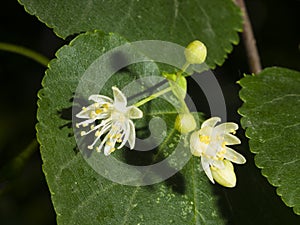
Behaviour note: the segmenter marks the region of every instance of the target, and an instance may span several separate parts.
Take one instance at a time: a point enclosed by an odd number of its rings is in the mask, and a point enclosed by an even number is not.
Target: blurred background
[[[46,68],[33,60],[10,52],[0,51],[0,102],[1,106],[0,115],[0,225],[28,224],[33,225],[43,224],[48,225],[56,224],[54,210],[51,202],[50,195],[42,170],[42,163],[35,137],[36,112],[37,108],[37,93],[41,86],[41,82]],[[299,49],[300,39],[299,20],[300,0],[294,0],[282,1],[278,0],[252,0],[246,2],[255,33],[263,67],[274,66],[281,66],[300,71],[300,56]],[[248,160],[247,165],[238,169],[239,184],[237,188],[230,190],[217,187],[215,193],[226,197],[226,202],[220,201],[220,204],[231,205],[233,209],[223,209],[232,215],[229,219],[229,224],[300,224],[300,219],[276,196],[275,189],[260,175],[260,171],[254,166],[253,155],[248,152],[241,150]],[[36,18],[26,13],[23,7],[15,0],[2,0],[0,10],[0,41],[23,46],[36,51],[50,59],[55,58],[55,53],[62,45],[67,44],[69,40],[63,40],[55,36],[53,32]],[[241,78],[243,74],[249,72],[242,42],[241,42],[227,58],[225,65],[214,70],[224,92],[228,108],[228,120],[239,122],[239,116],[236,111],[242,104],[238,97],[239,86],[235,82]],[[199,104],[199,110],[209,114],[203,103],[206,99],[197,97]],[[190,96],[196,96],[196,92],[190,80]],[[244,139],[245,146],[240,146],[241,149],[248,148]],[[239,136],[243,136],[242,130]]]

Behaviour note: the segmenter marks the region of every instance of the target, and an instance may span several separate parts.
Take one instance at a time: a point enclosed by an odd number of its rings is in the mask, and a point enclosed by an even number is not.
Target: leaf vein
[[[124,218],[122,225],[126,225],[124,224],[126,223],[132,207],[132,202],[134,201],[136,196],[137,196],[139,190],[141,190],[141,188],[140,187],[136,187],[136,189],[132,195],[132,196],[130,200],[130,204],[125,213]],[[159,147],[159,149],[157,153],[157,157],[158,156],[160,151],[166,144],[172,136],[175,131],[174,127],[172,130]],[[155,156],[153,160],[157,159],[156,158]]]

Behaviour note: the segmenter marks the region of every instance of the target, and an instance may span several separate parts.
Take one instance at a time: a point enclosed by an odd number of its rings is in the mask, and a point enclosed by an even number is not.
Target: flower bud
[[[207,52],[206,46],[201,42],[197,40],[191,42],[186,48],[184,52],[186,59],[186,61],[190,64],[200,64],[204,62],[206,58]]]
[[[236,183],[236,176],[234,170],[234,168],[231,162],[227,160],[223,160],[225,168],[221,169],[219,169],[215,167],[211,167],[212,177],[213,175],[214,180],[220,184],[221,185],[227,187],[235,187]]]
[[[196,122],[192,114],[188,113],[182,113],[184,114],[179,114],[176,119],[175,124],[175,129],[179,131],[180,133],[184,134],[188,133],[192,131],[196,128]]]

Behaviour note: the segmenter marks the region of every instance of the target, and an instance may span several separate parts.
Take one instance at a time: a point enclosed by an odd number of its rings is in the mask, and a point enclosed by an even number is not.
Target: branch
[[[44,66],[47,67],[48,64],[50,60],[44,56],[30,49],[20,46],[12,44],[1,42],[0,43],[0,50],[16,53],[32,59]]]
[[[30,158],[38,149],[38,143],[35,137],[28,146],[24,149],[13,159],[1,168],[0,173],[0,182],[2,182],[6,180],[9,180],[15,177],[22,169]]]
[[[256,42],[253,32],[250,20],[247,11],[244,1],[245,0],[235,0],[237,6],[238,5],[239,6],[243,14],[244,25],[243,30],[242,36],[246,51],[248,60],[249,67],[251,72],[256,74],[259,73],[262,69],[260,61],[260,57],[257,49]]]

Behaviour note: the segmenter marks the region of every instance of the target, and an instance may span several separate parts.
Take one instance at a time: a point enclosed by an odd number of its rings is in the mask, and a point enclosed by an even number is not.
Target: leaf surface
[[[102,30],[106,32],[117,32],[131,41],[142,40],[160,40],[173,42],[185,46],[193,40],[198,39],[205,43],[208,49],[208,54],[206,63],[212,68],[223,63],[227,54],[232,51],[232,44],[237,44],[239,40],[237,32],[242,30],[242,22],[240,10],[235,5],[232,0],[155,0],[151,1],[147,0],[118,0],[108,1],[90,0],[88,1],[76,0],[63,1],[59,0],[19,0],[28,12],[36,16],[54,30],[57,35],[64,38],[73,34],[93,30]]]
[[[244,128],[246,128],[246,134],[249,139],[250,150],[256,154],[255,159],[256,165],[262,169],[262,173],[268,180],[273,185],[277,187],[277,194],[281,196],[286,205],[293,207],[295,213],[300,215],[300,178],[299,174],[300,166],[300,119],[299,115],[300,103],[300,73],[289,69],[272,67],[265,69],[259,74],[255,76],[248,75],[239,81],[242,88],[240,96],[244,103],[239,112],[243,117],[241,121]]]

